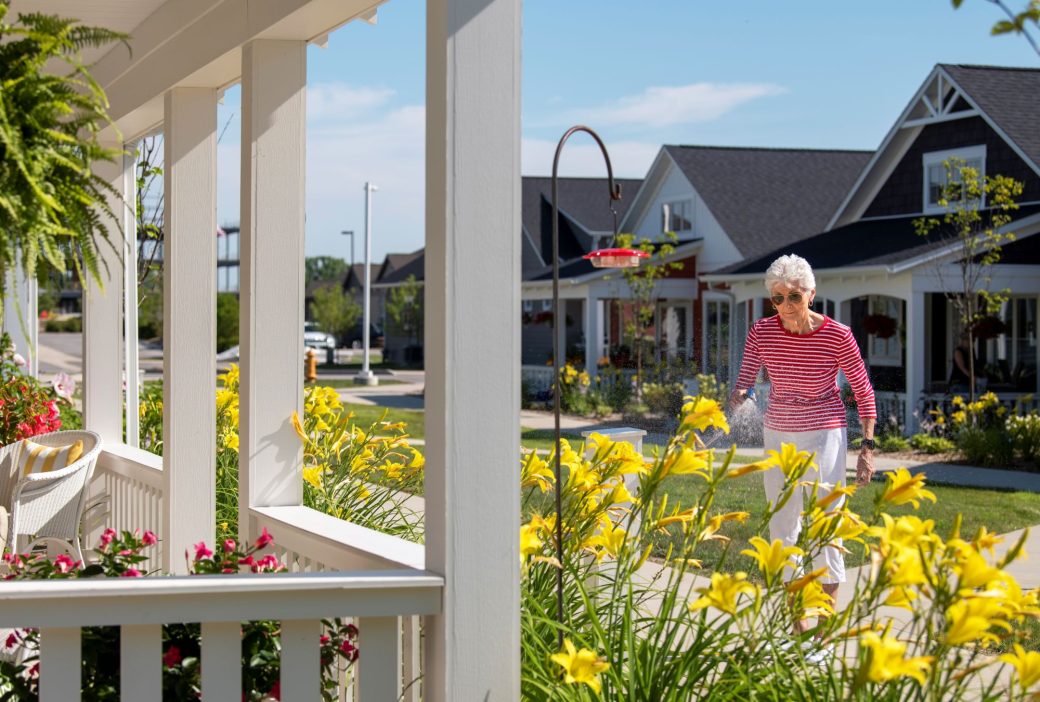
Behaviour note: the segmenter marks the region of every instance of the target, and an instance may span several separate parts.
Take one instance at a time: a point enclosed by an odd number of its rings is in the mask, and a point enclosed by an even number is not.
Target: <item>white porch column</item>
[[[217,90],[208,88],[176,88],[166,93],[164,105],[164,189],[165,195],[163,301],[164,328],[163,503],[164,570],[179,573],[185,572],[184,551],[199,541],[213,542],[215,515],[215,455],[216,233],[216,162]]]
[[[924,388],[925,378],[925,293],[913,291],[906,302],[905,366],[906,370],[905,431],[912,435],[918,430],[919,418],[914,416],[918,399]]]
[[[104,281],[103,291],[89,275],[83,297],[83,402],[85,427],[99,433],[107,444],[123,443],[122,413],[123,409],[122,364],[123,265],[119,253],[123,243],[123,236],[116,221],[109,221],[109,240],[112,245],[103,242],[98,245],[98,266]],[[95,173],[111,184],[117,193],[126,194],[134,192],[121,158],[115,163],[97,163],[94,168]],[[120,199],[110,196],[107,204],[118,217],[127,205]],[[122,144],[110,143],[106,147],[122,149]]]
[[[2,331],[10,335],[16,353],[20,354],[27,360],[27,374],[38,377],[38,307],[37,302],[38,288],[36,280],[25,277],[19,264],[16,268],[7,272],[7,295],[4,301]]]
[[[446,577],[442,614],[426,619],[424,696],[431,702],[462,700],[519,700],[520,673],[519,572],[518,564],[519,482],[520,252],[520,0],[442,0],[427,3],[426,166],[426,369],[427,373],[426,502],[426,567]]]
[[[241,348],[239,502],[241,539],[252,539],[255,535],[247,516],[250,506],[302,505],[302,446],[290,423],[294,410],[302,414],[303,379],[304,219],[306,71],[306,42],[285,40],[257,40],[243,46],[242,85],[240,338]]]
[[[595,375],[598,369],[597,362],[599,358],[598,349],[598,339],[597,334],[600,303],[590,292],[583,301],[583,314],[585,345],[585,369],[591,375]]]

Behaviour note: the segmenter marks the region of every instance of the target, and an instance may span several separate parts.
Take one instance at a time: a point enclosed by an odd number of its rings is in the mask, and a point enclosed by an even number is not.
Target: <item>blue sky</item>
[[[703,0],[526,0],[523,13],[522,170],[525,175],[548,175],[557,138],[573,123],[587,123],[604,137],[618,176],[642,177],[662,143],[875,149],[935,63],[1040,66],[1040,59],[1020,37],[990,37],[989,28],[999,17],[997,9],[983,0],[968,0],[955,12],[948,0],[876,0],[862,3],[825,0],[714,2]],[[356,256],[362,260],[363,184],[369,179],[379,187],[373,202],[373,261],[381,261],[386,253],[410,251],[423,246],[424,2],[391,0],[380,8],[376,25],[356,21],[332,34],[327,48],[308,49],[307,254],[350,257],[349,241],[340,230],[357,230]],[[240,89],[229,88],[220,111],[221,126],[229,125],[220,143],[218,222],[237,223]],[[561,174],[602,176],[603,163],[592,145],[573,139],[562,157]]]

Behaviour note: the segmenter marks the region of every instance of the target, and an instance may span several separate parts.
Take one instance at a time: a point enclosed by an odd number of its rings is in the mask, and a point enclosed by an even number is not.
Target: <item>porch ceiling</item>
[[[126,140],[132,140],[160,126],[162,119],[162,94],[175,87],[225,87],[241,79],[241,47],[253,39],[315,40],[354,19],[374,20],[376,7],[386,0],[156,0],[11,0],[13,13],[40,12],[79,19],[84,24],[109,28],[130,34],[131,52],[119,46],[84,51],[84,58],[96,64],[92,73],[105,90],[110,102],[110,114]]]

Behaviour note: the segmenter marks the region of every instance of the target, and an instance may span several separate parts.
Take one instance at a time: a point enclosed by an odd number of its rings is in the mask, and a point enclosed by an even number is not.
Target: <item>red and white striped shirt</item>
[[[761,367],[767,368],[771,387],[764,423],[767,428],[780,431],[797,432],[847,427],[845,410],[837,383],[838,371],[844,373],[854,393],[861,418],[876,418],[875,398],[860,351],[849,327],[825,316],[820,327],[809,334],[793,334],[784,328],[778,314],[758,321],[749,330],[736,388],[739,392],[752,387]]]

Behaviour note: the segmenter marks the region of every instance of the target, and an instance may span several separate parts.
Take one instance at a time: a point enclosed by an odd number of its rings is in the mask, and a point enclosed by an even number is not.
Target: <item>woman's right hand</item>
[[[729,408],[731,411],[736,409],[747,399],[747,392],[743,390],[734,390],[729,397]]]

